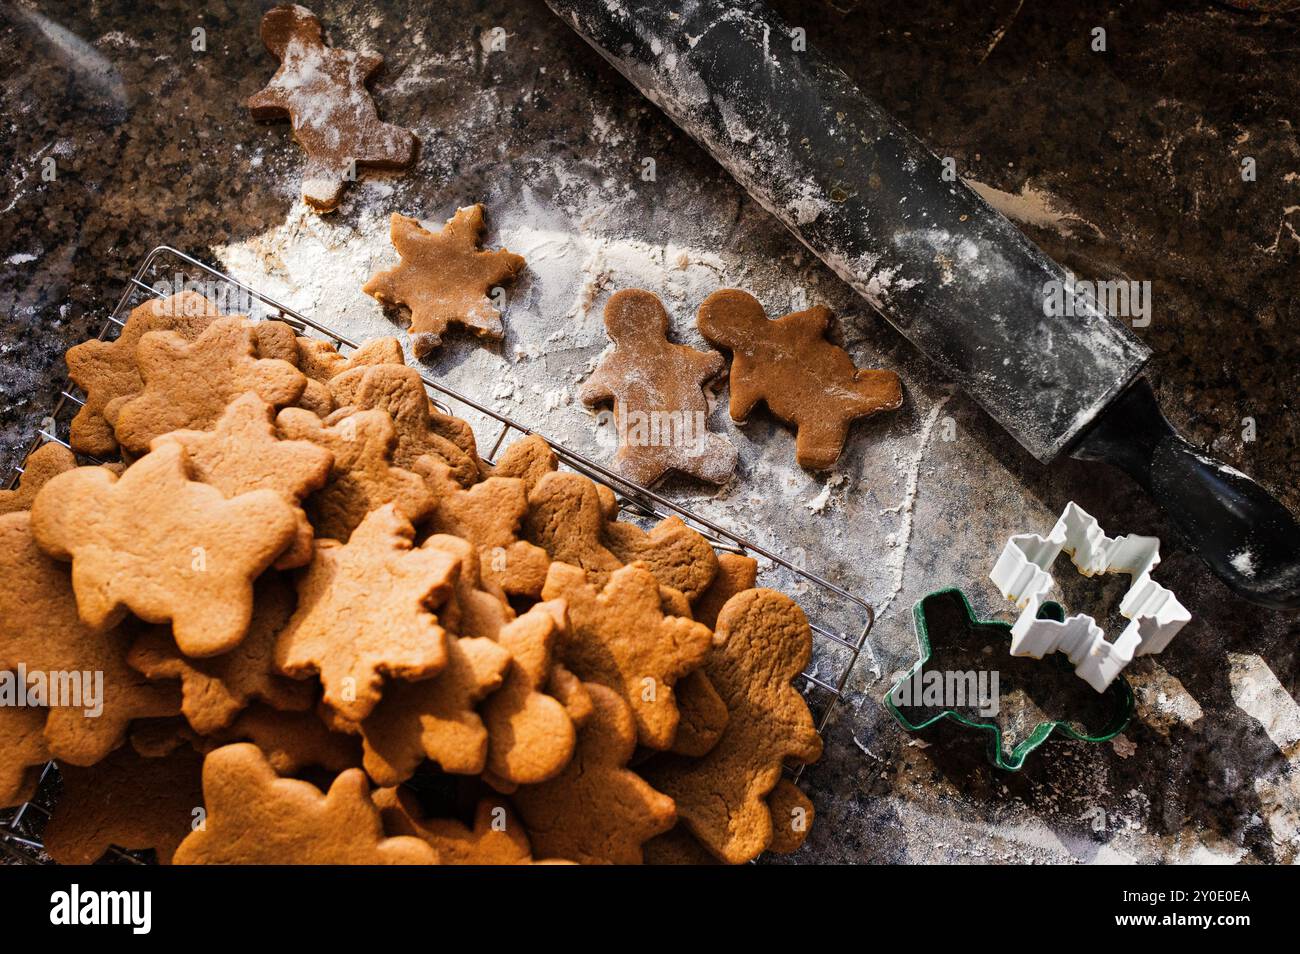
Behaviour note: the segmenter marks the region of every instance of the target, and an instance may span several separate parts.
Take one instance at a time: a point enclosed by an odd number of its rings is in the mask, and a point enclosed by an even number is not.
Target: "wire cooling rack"
[[[759,583],[793,593],[806,613],[814,635],[813,661],[803,675],[803,691],[816,716],[818,730],[823,730],[844,695],[846,682],[867,641],[875,620],[872,604],[792,560],[783,557],[563,446],[532,429],[422,374],[432,402],[443,412],[477,420],[479,426],[495,430],[483,458],[491,463],[513,433],[519,438],[535,434],[546,440],[564,466],[612,489],[618,499],[620,515],[642,525],[676,514],[718,549],[753,556],[759,561]],[[293,326],[301,336],[329,339],[343,354],[358,347],[354,341],[177,249],[160,245],[148,253],[100,331],[101,341],[116,337],[132,309],[148,300],[193,289],[214,302],[222,313],[247,315],[252,320],[276,319]],[[0,855],[13,862],[30,863],[44,861],[40,835],[56,797],[57,774],[51,762],[44,769],[36,797],[19,808],[0,813]],[[12,487],[22,474],[22,460],[40,445],[53,441],[67,447],[67,425],[84,401],[79,391],[69,382],[64,385],[21,459],[14,462],[2,485]],[[140,863],[139,855],[114,849],[106,861]],[[791,767],[791,775],[797,779],[803,766]],[[87,463],[103,462],[80,454]]]

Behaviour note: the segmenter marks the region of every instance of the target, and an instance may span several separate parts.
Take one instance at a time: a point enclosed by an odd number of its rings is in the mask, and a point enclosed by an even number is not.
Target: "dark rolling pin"
[[[971,396],[1031,454],[1045,464],[1064,454],[1118,465],[1146,488],[1190,546],[1233,591],[1252,602],[1279,609],[1300,609],[1300,525],[1282,505],[1248,477],[1193,450],[1164,419],[1149,385],[1138,375],[1151,353],[1129,330],[1089,301],[1079,301],[1071,318],[1048,313],[1043,300],[1068,276],[1018,229],[959,180],[950,182],[939,159],[808,44],[804,50],[792,31],[761,2],[594,0],[546,0],[553,10],[712,155],[766,208]]]

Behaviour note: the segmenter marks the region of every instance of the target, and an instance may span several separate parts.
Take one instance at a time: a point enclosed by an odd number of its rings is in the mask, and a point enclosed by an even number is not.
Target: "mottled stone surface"
[[[0,455],[8,462],[57,392],[63,348],[95,332],[144,252],[164,242],[201,256],[353,335],[385,333],[393,324],[358,288],[373,268],[391,263],[384,218],[392,210],[439,222],[458,205],[485,200],[495,241],[527,255],[531,267],[508,306],[506,344],[491,349],[454,335],[431,366],[454,386],[595,456],[608,456],[571,392],[604,346],[598,311],[612,289],[636,282],[664,295],[678,339],[700,345],[690,320],[701,295],[728,284],[748,288],[778,311],[800,291],[839,314],[838,335],[860,364],[898,369],[908,395],[902,411],[858,425],[832,478],[797,471],[788,433],[760,413],[743,429],[712,415],[741,451],[740,480],[721,491],[670,483],[669,492],[882,606],[870,651],[850,677],[848,702],[829,723],[825,759],[803,775],[819,811],[808,845],[790,860],[926,861],[1236,859],[1289,860],[1297,854],[1298,795],[1296,622],[1233,601],[1122,476],[1079,462],[1040,468],[752,203],[713,163],[537,2],[317,4],[333,43],[383,52],[388,63],[373,88],[384,118],[416,129],[422,153],[409,175],[366,177],[324,221],[298,209],[300,153],[283,125],[253,123],[239,104],[275,70],[257,35],[257,5],[232,2],[7,6],[0,27],[0,55],[8,64],[0,109]],[[1275,489],[1300,509],[1296,277],[1300,254],[1300,149],[1292,123],[1300,76],[1296,16],[1242,14],[1210,3],[1128,0],[1096,13],[1070,2],[873,3],[776,3],[864,87],[970,178],[1020,200],[997,199],[1049,253],[1084,277],[1153,281],[1155,316],[1139,333],[1157,353],[1151,371],[1168,414],[1189,436]],[[984,577],[1007,533],[1047,527],[1070,498],[1098,516],[1112,533],[1149,532],[1167,538],[1158,578],[1181,594],[1197,618],[1159,660],[1134,664],[1139,717],[1116,744],[1049,743],[1015,776],[992,771],[973,738],[941,733],[915,745],[877,701],[914,656],[909,607],[930,589],[961,584],[983,616],[1011,617]],[[1059,571],[1067,607],[1087,610],[1116,593]],[[1089,51],[1089,30],[1106,28],[1108,53]],[[1242,183],[1240,161],[1253,156],[1259,181]],[[639,178],[643,158],[656,159],[656,182]],[[206,30],[206,52],[191,50],[193,28]],[[491,51],[492,28],[504,29],[506,50]],[[1256,440],[1243,443],[1243,417],[1255,419]],[[41,181],[44,158],[55,158],[57,178]]]

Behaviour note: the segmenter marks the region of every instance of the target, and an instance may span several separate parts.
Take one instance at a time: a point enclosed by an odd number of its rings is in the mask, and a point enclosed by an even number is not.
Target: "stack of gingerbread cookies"
[[[781,768],[818,759],[822,746],[806,704],[790,682],[808,665],[812,637],[802,610],[783,594],[756,587],[752,559],[714,550],[676,517],[647,530],[620,520],[612,491],[558,467],[549,445],[533,436],[508,447],[493,466],[480,459],[469,425],[436,409],[394,338],[371,341],[347,355],[280,322],[221,315],[203,296],[186,293],[135,308],[116,341],[89,341],[68,351],[69,371],[87,398],[69,433],[74,450],[114,464],[82,466],[60,445],[44,445],[28,459],[18,489],[0,494],[0,673],[26,704],[0,704],[0,807],[30,798],[41,766],[55,759],[63,783],[43,840],[55,861],[93,862],[110,847],[154,851],[161,863],[735,863],[800,847],[812,819],[812,806]]]

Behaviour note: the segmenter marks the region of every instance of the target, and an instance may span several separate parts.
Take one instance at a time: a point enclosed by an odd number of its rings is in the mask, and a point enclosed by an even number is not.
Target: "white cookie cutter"
[[[1012,628],[1011,655],[1039,658],[1054,651],[1064,652],[1075,666],[1076,674],[1102,693],[1135,656],[1160,653],[1192,617],[1170,590],[1151,580],[1151,571],[1159,561],[1159,538],[1133,535],[1109,539],[1093,517],[1071,501],[1046,538],[1031,532],[1010,537],[989,576],[1005,598],[1013,600],[1022,611]],[[1040,604],[1055,584],[1049,569],[1062,551],[1069,553],[1075,566],[1085,577],[1103,573],[1127,573],[1133,581],[1120,603],[1120,613],[1131,621],[1112,644],[1092,617],[1082,613],[1059,621],[1037,618]]]

